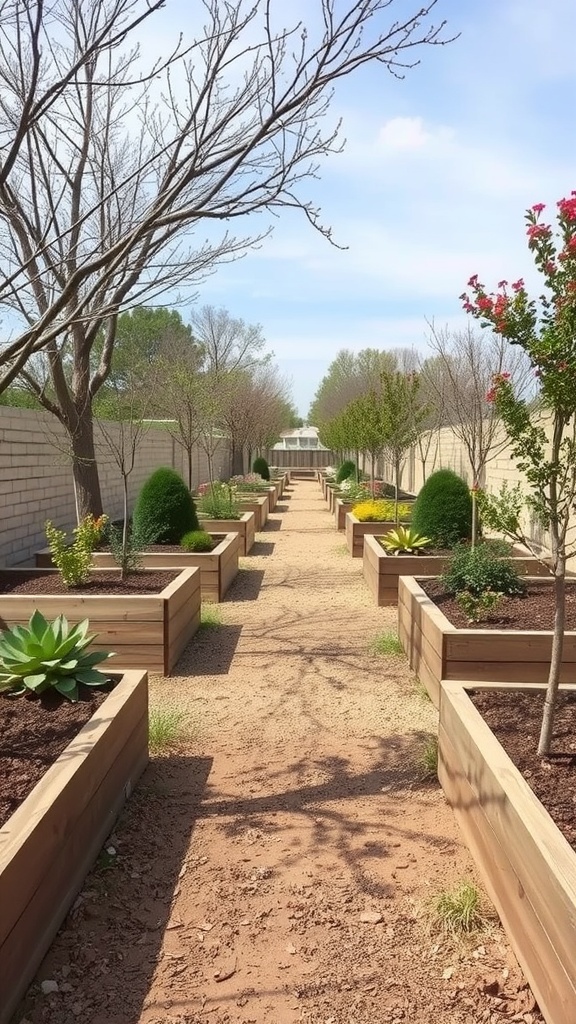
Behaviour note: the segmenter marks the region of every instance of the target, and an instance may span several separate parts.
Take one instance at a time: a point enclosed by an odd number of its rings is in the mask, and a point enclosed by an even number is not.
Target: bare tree
[[[507,445],[494,404],[487,401],[486,396],[491,386],[493,373],[509,372],[519,393],[525,395],[533,381],[533,373],[525,355],[520,348],[511,345],[499,335],[476,331],[469,325],[462,331],[438,328],[431,322],[429,343],[435,355],[423,364],[422,375],[426,395],[433,396],[437,407],[443,411],[443,423],[451,429],[464,448],[470,464],[472,482],[482,484],[486,465],[500,453]]]
[[[51,47],[58,66],[68,68],[65,84],[49,105],[30,120],[0,192],[0,217],[6,230],[0,246],[0,303],[20,318],[24,330],[5,348],[2,388],[20,371],[40,402],[62,422],[71,437],[75,483],[80,511],[101,512],[91,404],[110,371],[118,312],[128,305],[154,301],[169,288],[194,286],[220,262],[235,258],[258,239],[230,235],[229,223],[259,211],[275,213],[284,206],[300,209],[313,226],[330,239],[317,208],[301,195],[303,182],[317,172],[319,159],[340,148],[337,126],[321,130],[334,82],[375,60],[400,77],[414,62],[416,48],[444,43],[443,26],[430,25],[434,0],[388,25],[385,14],[397,0],[368,0],[340,5],[334,0],[317,0],[313,14],[320,14],[320,32],[301,23],[282,29],[282,7],[271,0],[204,0],[205,25],[183,55],[176,50],[162,68],[143,69],[137,49],[123,56],[117,51],[121,39],[108,28],[116,6],[137,10],[136,0],[58,0],[58,42]],[[22,109],[24,67],[28,64],[28,4],[15,2],[13,29],[6,43],[15,73],[4,77],[0,133],[12,130],[12,108]],[[45,350],[46,377],[39,378],[23,368],[31,350]],[[91,368],[91,352],[101,330],[105,338],[97,368]],[[46,35],[48,12],[43,8],[42,30]],[[76,67],[77,52],[90,55]]]

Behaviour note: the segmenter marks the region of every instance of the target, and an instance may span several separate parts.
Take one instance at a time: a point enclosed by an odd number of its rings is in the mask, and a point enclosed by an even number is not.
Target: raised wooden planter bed
[[[250,511],[254,512],[255,518],[255,532],[260,532],[264,527],[268,519],[270,508],[270,492],[265,494],[242,492],[238,492],[238,498],[244,511]]]
[[[200,572],[201,600],[217,602],[222,600],[238,571],[239,542],[237,533],[213,533],[211,535],[218,545],[210,552],[162,551],[141,551],[140,560],[142,568],[198,568]],[[110,552],[97,552],[93,552],[93,565],[98,568],[116,568],[117,564]],[[45,548],[36,553],[36,566],[42,568],[54,568],[49,548]]]
[[[391,521],[385,522],[360,522],[352,512],[345,513],[345,525],[346,541],[349,553],[355,558],[363,556],[364,537],[367,535],[376,535],[383,536],[395,529],[396,529],[396,523]]]
[[[25,992],[113,826],[125,800],[131,793],[148,760],[148,693],[146,672],[131,671],[124,674],[114,689],[21,805],[0,830],[0,1024],[7,1024]]]
[[[97,635],[94,648],[115,651],[114,669],[138,668],[165,674],[169,674],[183,651],[199,627],[201,602],[200,571],[195,568],[185,569],[158,594],[118,595],[95,595],[72,591],[68,594],[46,595],[0,594],[0,628],[6,628],[16,624],[26,624],[36,607],[48,619],[63,613],[72,624],[88,618],[92,629]],[[26,570],[4,569],[2,573],[16,572],[20,575]],[[28,570],[31,576],[39,574],[37,570]],[[54,570],[39,570],[54,574]]]
[[[576,854],[508,756],[467,695],[464,683],[442,682],[439,733],[439,778],[449,803],[453,809],[516,954],[548,1024],[575,1024],[576,1013]]]
[[[386,553],[376,536],[368,535],[364,539],[363,562],[363,575],[374,602],[380,606],[395,605],[398,600],[398,580],[400,576],[437,576],[443,572],[449,559],[450,555],[428,555],[424,552],[420,555],[390,555]],[[546,569],[536,558],[527,555],[515,557],[512,560],[520,572],[534,576],[548,576]]]
[[[400,576],[398,586],[398,634],[413,670],[425,686],[435,706],[440,706],[440,680],[455,680],[518,683],[546,683],[551,655],[552,631],[484,629],[472,626],[465,629],[454,627],[421,587],[418,578]],[[561,678],[562,682],[573,682],[576,678],[576,632],[565,632]]]
[[[354,503],[345,500],[340,497],[335,497],[334,504],[334,514],[336,529],[340,531],[345,530],[346,522],[346,514],[352,510]]]
[[[255,517],[254,512],[244,512],[238,520],[229,519],[225,520],[210,519],[201,515],[199,517],[202,529],[210,533],[235,533],[239,535],[239,555],[244,556],[248,554],[253,546],[255,539]]]

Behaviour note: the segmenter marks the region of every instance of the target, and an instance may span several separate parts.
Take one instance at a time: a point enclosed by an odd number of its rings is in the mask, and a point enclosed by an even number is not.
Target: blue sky
[[[334,115],[342,115],[346,151],[325,161],[320,179],[305,192],[317,202],[345,252],[332,248],[300,216],[286,211],[260,250],[215,272],[201,287],[200,302],[226,306],[234,315],[259,323],[280,367],[293,379],[294,400],[304,417],[321,378],[339,348],[413,346],[425,352],[428,317],[440,324],[462,324],[459,296],[472,272],[487,284],[495,285],[500,278],[535,280],[524,240],[524,210],[537,201],[552,203],[576,186],[576,136],[573,125],[576,73],[572,47],[576,32],[576,4],[570,0],[439,0],[437,12],[461,38],[446,47],[421,50],[421,65],[399,82],[377,66],[340,85],[333,106]]]

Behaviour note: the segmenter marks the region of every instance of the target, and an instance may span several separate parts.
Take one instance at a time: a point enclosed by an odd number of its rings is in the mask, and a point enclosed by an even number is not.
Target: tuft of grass
[[[468,881],[462,881],[450,890],[444,890],[437,894],[430,902],[430,911],[435,921],[444,932],[454,935],[462,935],[485,929],[489,923],[483,911],[483,898],[478,888],[472,883]]]
[[[349,555],[348,546],[345,544],[337,546],[334,550],[334,553],[339,556],[345,556]]]
[[[396,633],[392,631],[388,631],[380,634],[371,640],[369,647],[371,653],[375,655],[388,656],[404,656],[404,651],[400,640]]]
[[[422,771],[425,776],[436,777],[438,772],[438,736],[431,734],[426,741],[422,750],[417,760],[417,765]]]
[[[418,677],[415,677],[414,690],[415,694],[422,702],[430,704],[432,703],[431,698],[425,685]]]
[[[164,752],[172,748],[183,738],[187,731],[186,724],[186,716],[183,711],[175,707],[151,707],[149,711],[149,746],[151,753],[156,754]]]
[[[202,603],[201,608],[201,627],[211,628],[222,624],[222,617],[220,609],[217,604],[209,603]]]

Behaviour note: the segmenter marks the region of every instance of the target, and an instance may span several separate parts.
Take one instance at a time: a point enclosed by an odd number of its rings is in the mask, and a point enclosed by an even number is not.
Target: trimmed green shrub
[[[336,476],[336,483],[340,483],[344,480],[348,479],[352,477],[357,477],[357,469],[355,463],[350,460],[345,460],[338,469]]]
[[[431,539],[435,548],[451,548],[461,541],[471,538],[472,522],[472,501],[469,488],[466,482],[449,469],[441,469],[432,474],[423,486],[414,504],[411,523],[413,528]]]
[[[212,537],[207,531],[200,530],[192,531],[185,534],[180,541],[180,545],[183,550],[189,552],[209,552],[214,549],[215,543]]]
[[[457,547],[441,577],[445,589],[452,594],[468,593],[477,597],[487,592],[493,592],[505,595],[515,595],[524,593],[526,588],[513,562],[508,558],[503,558],[494,552],[490,544],[482,543],[473,548],[463,545]]]
[[[269,481],[270,479],[270,472],[269,467],[267,461],[262,456],[256,458],[253,462],[252,469],[253,472],[260,475],[264,480]]]
[[[200,529],[194,503],[189,490],[184,481],[176,471],[167,467],[161,467],[152,474],[142,487],[135,506],[133,517],[133,531],[138,544],[142,546],[153,544],[178,544],[185,533]]]

